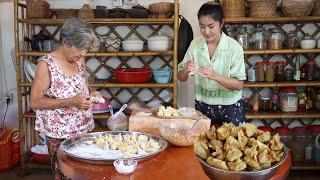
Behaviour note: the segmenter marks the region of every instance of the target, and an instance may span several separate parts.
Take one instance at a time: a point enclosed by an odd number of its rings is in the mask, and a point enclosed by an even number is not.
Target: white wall
[[[16,76],[14,66],[11,60],[10,52],[14,47],[14,24],[13,1],[9,2],[0,2],[0,17],[1,39],[2,49],[0,49],[0,53],[2,53],[3,57],[5,79],[6,85],[6,90],[11,92],[15,92],[14,103],[9,104],[9,108],[7,113],[6,124],[11,127],[17,127],[17,114],[16,91]],[[196,15],[199,8],[207,0],[200,0],[196,1],[192,0],[180,0],[180,12],[190,23],[192,27],[194,32],[194,36],[199,35],[198,21]],[[104,0],[67,0],[69,1],[61,0],[47,0],[51,5],[51,7],[60,8],[80,8],[83,3],[87,3],[94,7],[97,5],[105,5],[109,8],[112,8],[111,0],[106,1]],[[193,81],[192,79],[187,82],[179,83],[179,106],[193,106],[194,102],[194,94]],[[172,2],[171,0],[139,0],[138,3],[146,7],[147,5],[155,2],[159,2],[163,1]],[[0,104],[0,116],[2,119],[1,112],[5,107],[3,104]],[[191,98],[184,98],[189,97]]]

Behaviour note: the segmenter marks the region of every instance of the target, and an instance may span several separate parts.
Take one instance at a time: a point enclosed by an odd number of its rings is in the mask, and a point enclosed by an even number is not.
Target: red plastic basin
[[[149,68],[132,68],[128,69],[116,69],[114,72],[116,80],[121,83],[141,83],[146,82],[150,79],[151,69]]]

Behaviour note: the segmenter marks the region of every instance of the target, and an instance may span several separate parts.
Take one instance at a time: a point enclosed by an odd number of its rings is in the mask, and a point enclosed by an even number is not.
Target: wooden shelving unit
[[[258,24],[263,25],[267,24],[270,25],[274,25],[279,28],[283,28],[283,26],[288,24],[295,28],[296,28],[296,32],[300,31],[304,34],[303,25],[311,23],[317,28],[317,31],[313,33],[314,37],[319,31],[320,16],[306,16],[302,17],[277,17],[263,18],[249,17],[225,18],[225,24],[228,25],[237,27],[237,26],[246,24],[250,24],[254,26]],[[246,117],[249,121],[254,120],[260,120],[267,125],[270,122],[278,121],[281,125],[288,126],[292,121],[299,120],[303,125],[304,123],[301,119],[308,119],[310,123],[317,119],[320,119],[320,112],[318,111],[292,112],[293,113],[279,112],[271,112],[247,112]],[[307,57],[311,58],[315,58],[320,53],[320,49],[302,49],[299,48],[295,49],[290,49],[268,50],[270,49],[262,50],[255,50],[251,49],[247,50],[244,50],[245,58],[247,59],[252,56],[260,56],[264,61],[268,61],[272,55],[281,55],[285,57],[287,63],[292,63],[293,60],[291,56],[297,54],[301,54]],[[257,89],[268,88],[291,87],[304,87],[313,86],[320,87],[320,83],[319,79],[314,81],[302,81],[280,82],[245,82],[244,87],[249,88]],[[319,164],[294,163],[292,166],[292,170],[319,170],[320,168]],[[250,65],[250,61],[246,61],[249,65]]]
[[[108,52],[88,52],[86,56],[88,61],[89,58],[96,58],[100,64],[99,68],[92,70],[87,69],[93,79],[91,79],[89,86],[101,89],[106,89],[107,92],[111,92],[111,88],[130,91],[130,95],[138,97],[138,93],[145,89],[149,90],[154,96],[151,98],[158,98],[163,101],[160,97],[160,93],[164,90],[170,92],[172,98],[168,103],[174,107],[177,107],[177,66],[179,16],[178,0],[172,0],[175,4],[173,17],[167,18],[108,18],[84,19],[96,28],[100,26],[107,26],[105,34],[113,34],[122,40],[128,39],[133,33],[141,38],[143,33],[139,32],[138,27],[143,26],[151,30],[149,36],[157,34],[165,26],[172,28],[173,34],[173,49],[166,51],[148,51],[132,52],[128,51]],[[66,19],[26,19],[26,8],[25,1],[19,0],[14,0],[14,16],[15,44],[17,64],[16,68],[17,72],[18,102],[18,109],[19,127],[21,132],[25,132],[21,139],[22,152],[21,165],[23,174],[27,170],[34,168],[38,169],[43,167],[30,159],[28,154],[32,146],[37,143],[36,136],[34,129],[35,113],[27,113],[30,105],[29,98],[30,89],[32,84],[26,81],[23,65],[24,56],[34,59],[49,52],[26,50],[25,46],[20,46],[25,36],[30,38],[37,33],[40,29],[54,38],[62,25]],[[168,67],[172,69],[172,80],[164,84],[159,84],[152,80],[146,83],[130,84],[117,83],[113,77],[101,80],[96,74],[102,66],[108,70],[114,68],[107,65],[107,61],[111,61],[116,56],[120,62],[120,66],[130,67],[129,58],[135,57],[140,60],[144,67],[150,67],[152,62],[156,60],[156,56],[163,63],[163,67]],[[110,113],[104,113],[102,114],[94,114],[94,120],[108,120]],[[116,30],[117,25],[126,27],[130,30],[127,35],[123,35]],[[118,102],[122,102],[116,96],[120,94],[120,90],[112,95],[112,99]],[[142,57],[151,57],[148,62],[144,62]],[[56,27],[57,29],[52,32],[46,27]],[[140,89],[137,91],[134,89]]]

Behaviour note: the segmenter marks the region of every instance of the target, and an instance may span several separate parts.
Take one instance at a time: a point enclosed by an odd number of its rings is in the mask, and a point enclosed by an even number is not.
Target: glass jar
[[[283,88],[280,93],[281,109],[282,111],[287,112],[296,112],[298,109],[298,97],[296,93],[295,89],[291,88]]]
[[[251,66],[248,71],[248,81],[251,82],[255,82],[256,80],[256,70],[254,66]]]
[[[279,104],[280,99],[279,96],[278,91],[277,93],[276,91],[272,93],[271,100],[271,110],[274,111],[278,111],[280,109]]]
[[[241,27],[239,30],[237,37],[237,39],[240,44],[243,48],[243,49],[247,50],[245,49],[249,49],[249,33],[247,32],[247,28],[245,27]]]
[[[265,77],[264,79],[264,64],[266,63],[262,62],[256,62],[257,76],[257,81],[264,81]]]
[[[269,32],[270,30],[270,35],[268,39],[268,49],[282,49],[283,45],[284,38],[283,35],[282,31],[279,29],[270,29]]]
[[[283,142],[287,148],[288,147],[290,150],[292,146],[292,135],[289,128],[287,127],[276,127],[275,130],[275,132],[279,134],[280,136],[281,142]]]
[[[289,68],[286,68],[285,71],[285,80],[288,81],[292,81],[293,79],[293,70],[290,66]]]
[[[267,34],[264,28],[260,27],[256,28],[252,36],[251,41],[253,45],[253,48],[257,50],[260,50],[267,49]]]
[[[309,129],[312,133],[312,140],[314,145],[313,148],[313,159],[314,163],[320,164],[320,125],[311,125],[310,124]]]
[[[315,60],[308,60],[306,64],[306,80],[312,81],[315,80],[315,76],[316,66],[317,66]]]
[[[283,81],[284,79],[284,61],[277,61],[275,65],[275,80],[279,82]]]
[[[271,110],[270,109],[270,98],[268,97],[261,97],[260,99],[261,105],[261,109],[266,112],[267,111]]]
[[[293,136],[291,148],[292,149],[293,159],[296,162],[300,162],[304,161],[304,148],[306,144],[304,143],[306,142],[305,140],[307,129],[304,127],[294,127],[292,131]]]
[[[274,81],[275,77],[275,63],[273,62],[268,62],[266,63],[265,76],[265,81],[272,82]]]
[[[293,49],[298,47],[298,38],[296,33],[292,30],[287,34],[285,41],[286,47],[289,49]]]
[[[255,112],[258,112],[259,110],[259,94],[257,94],[259,93],[255,94],[255,96],[254,96],[252,104],[254,104],[252,106],[253,108],[251,109]]]

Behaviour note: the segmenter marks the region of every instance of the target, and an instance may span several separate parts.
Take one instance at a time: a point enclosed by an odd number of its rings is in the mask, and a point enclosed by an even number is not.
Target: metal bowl
[[[159,153],[165,150],[168,145],[168,142],[162,138],[158,136],[153,135],[146,133],[139,132],[119,131],[104,131],[106,132],[89,133],[83,136],[68,139],[62,142],[60,146],[59,145],[59,150],[63,151],[70,157],[76,160],[88,163],[94,164],[109,165],[113,165],[113,162],[117,159],[112,159],[92,158],[87,158],[82,156],[78,156],[69,152],[68,150],[74,146],[91,140],[95,137],[104,136],[108,134],[114,135],[118,135],[119,133],[122,135],[128,134],[132,135],[134,134],[138,136],[141,135],[145,135],[159,142],[160,148],[158,151],[153,153],[149,153],[145,155],[136,156],[129,159],[134,159],[140,162],[150,159]]]
[[[205,173],[210,179],[221,180],[229,179],[236,180],[263,180],[270,179],[278,169],[280,165],[284,163],[284,162],[288,157],[288,148],[284,147],[284,155],[281,161],[274,165],[269,168],[258,171],[244,171],[240,172],[232,171],[228,171],[216,168],[211,166],[205,162],[205,161],[198,157],[197,158],[201,165]]]

